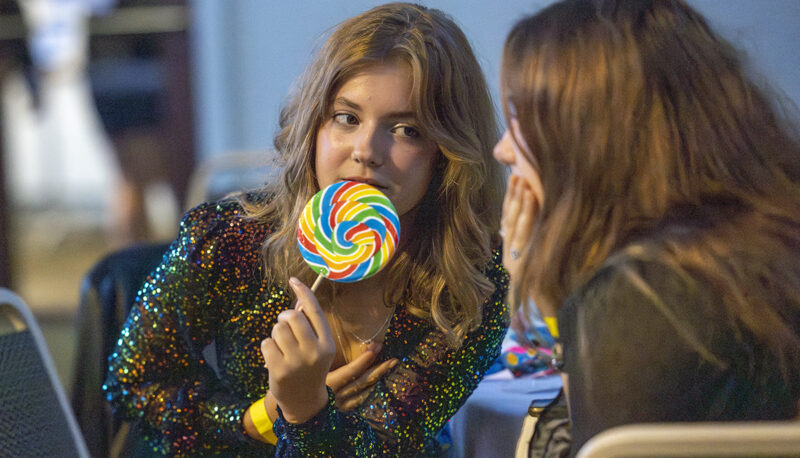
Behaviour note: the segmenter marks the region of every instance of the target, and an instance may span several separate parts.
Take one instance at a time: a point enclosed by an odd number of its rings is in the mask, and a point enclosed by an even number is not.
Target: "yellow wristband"
[[[277,438],[273,431],[273,423],[270,419],[266,411],[265,398],[261,398],[250,407],[250,416],[253,423],[261,436],[269,443],[275,445],[277,444]]]
[[[559,334],[557,322],[557,318],[553,316],[547,316],[543,318],[550,333],[554,339],[559,339]]]

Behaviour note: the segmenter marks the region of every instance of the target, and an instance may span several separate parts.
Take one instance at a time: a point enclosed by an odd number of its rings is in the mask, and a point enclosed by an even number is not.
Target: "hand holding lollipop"
[[[399,240],[399,218],[393,205],[385,195],[373,187],[359,182],[346,181],[333,184],[318,192],[308,203],[300,220],[297,233],[299,248],[304,259],[319,276],[310,290],[295,279],[289,282],[298,297],[298,308],[281,312],[270,339],[262,341],[262,352],[269,368],[270,390],[277,400],[287,420],[294,423],[303,422],[324,407],[327,397],[325,386],[327,372],[330,368],[336,350],[331,331],[324,314],[313,292],[324,276],[334,281],[353,282],[370,277],[385,267],[395,251]],[[354,399],[361,400],[375,382],[364,384],[362,379],[376,379],[396,362],[388,361],[376,366],[371,366],[373,354],[352,361],[355,366],[339,368],[348,374],[353,373],[358,377],[331,383],[333,390],[347,388],[355,382],[359,382]]]

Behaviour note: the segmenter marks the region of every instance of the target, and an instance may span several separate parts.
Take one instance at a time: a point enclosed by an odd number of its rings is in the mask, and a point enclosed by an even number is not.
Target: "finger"
[[[521,205],[520,198],[520,182],[522,181],[519,177],[512,175],[509,183],[509,187],[504,202],[504,206],[501,224],[503,232],[503,259],[505,267],[509,267],[512,260],[512,253],[515,248],[516,225],[518,220]]]
[[[533,228],[535,208],[534,197],[531,191],[525,187],[520,194],[522,196],[520,209],[515,226],[513,234],[513,239],[511,245],[513,249],[520,250],[528,244]]]
[[[290,354],[297,351],[299,345],[294,335],[288,325],[284,323],[279,322],[274,325],[271,333],[271,337],[280,350],[282,354]]]
[[[336,402],[337,406],[340,410],[347,412],[352,410],[356,408],[366,401],[366,400],[372,392],[374,388],[374,386],[366,390],[359,392],[356,396],[344,397],[340,400],[337,396]]]
[[[399,359],[390,359],[380,364],[369,369],[362,377],[364,381],[365,386],[370,386],[375,384],[382,378],[394,367],[399,363]]]
[[[267,338],[262,341],[261,345],[261,349],[262,355],[265,361],[265,367],[269,368],[269,364],[277,361],[284,356],[272,338]]]
[[[295,338],[301,347],[303,346],[304,342],[311,342],[316,343],[316,335],[306,315],[301,311],[294,309],[282,311],[278,316],[278,322],[283,324],[290,328]]]
[[[521,202],[521,184],[522,180],[518,177],[512,175],[511,185],[512,185],[506,197],[507,202],[506,202],[502,217],[502,224],[504,232],[504,238],[509,241],[513,239],[516,222],[518,218],[522,203]]]
[[[298,306],[308,319],[319,341],[332,345],[333,341],[332,336],[328,322],[313,292],[297,278],[293,277],[289,280],[290,285],[298,298]]]
[[[340,408],[346,411],[354,409],[364,402],[374,390],[377,383],[388,371],[400,362],[396,359],[391,359],[374,367],[357,380],[345,387],[341,392],[336,395],[337,405],[343,406]]]
[[[515,183],[519,178],[519,176],[511,174],[506,185],[506,193],[504,197],[503,208],[504,210],[510,202],[511,196],[515,189]]]
[[[336,395],[337,405],[342,404],[347,409],[351,409],[356,407],[374,390],[375,386],[374,385],[368,385],[361,387],[349,387]]]
[[[510,221],[513,220],[511,213],[511,207],[516,198],[517,182],[520,178],[515,175],[511,175],[508,182],[506,192],[504,198],[502,209],[501,226],[505,232]]]
[[[353,397],[362,391],[367,390],[374,385],[393,367],[398,363],[398,359],[391,359],[372,367],[342,389],[341,394],[345,397]]]
[[[326,384],[336,393],[347,385],[355,380],[371,367],[376,357],[380,350],[380,344],[376,347],[370,348],[351,362],[329,372],[326,378]]]

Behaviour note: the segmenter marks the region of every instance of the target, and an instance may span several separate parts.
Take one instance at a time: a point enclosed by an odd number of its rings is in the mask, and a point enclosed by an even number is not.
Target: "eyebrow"
[[[400,111],[398,112],[391,112],[385,117],[389,119],[409,119],[416,120],[417,118],[416,113],[412,111]],[[361,111],[362,107],[358,104],[351,100],[344,97],[337,97],[334,101],[333,105],[340,104],[344,105],[352,109],[357,111]]]

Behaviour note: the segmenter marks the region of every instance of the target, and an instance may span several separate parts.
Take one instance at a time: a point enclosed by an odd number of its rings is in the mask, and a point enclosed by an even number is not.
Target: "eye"
[[[400,135],[404,137],[413,138],[419,138],[421,133],[415,128],[410,126],[404,125],[399,125],[393,129],[393,132]]]
[[[346,125],[354,125],[358,124],[358,120],[353,114],[347,113],[336,113],[333,115],[333,119],[337,124]]]

